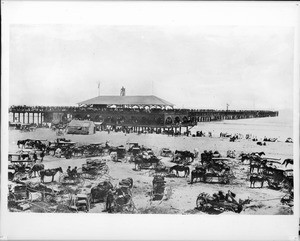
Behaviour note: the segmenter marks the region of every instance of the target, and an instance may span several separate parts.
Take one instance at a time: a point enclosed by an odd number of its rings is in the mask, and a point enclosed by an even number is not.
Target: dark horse
[[[188,176],[190,172],[190,171],[189,167],[185,166],[177,165],[174,166],[170,168],[170,173],[174,170],[176,171],[176,175],[179,176],[179,172],[185,172],[184,175],[184,177],[188,177]]]
[[[20,145],[25,146],[26,142],[30,141],[30,139],[25,139],[27,140],[19,140],[18,139],[17,144],[20,149]]]
[[[148,159],[144,158],[140,155],[136,157],[134,161],[135,165],[135,169],[136,171],[138,166],[138,169],[141,169],[141,167],[144,163],[144,165],[152,166],[153,164],[157,165],[159,163],[159,159],[155,156],[152,156]]]
[[[33,167],[31,168],[31,172],[34,173],[34,177],[36,177],[36,173],[42,170],[44,170],[44,165],[42,164],[37,164],[33,165]]]
[[[287,166],[288,165],[290,164],[293,165],[293,159],[285,159],[283,163],[282,164],[283,166],[284,164],[286,168]]]
[[[268,179],[264,176],[255,175],[251,175],[250,178],[250,188],[254,188],[255,187],[255,183],[258,182],[262,183],[261,184],[261,185],[260,189],[261,188],[263,187],[263,183],[266,181],[268,181]]]
[[[191,158],[193,162],[195,158],[195,154],[189,151],[180,151],[176,150],[175,153],[175,155],[179,154],[182,158],[182,159]]]
[[[41,182],[44,183],[44,177],[47,176],[52,176],[52,180],[51,182],[55,181],[54,180],[54,176],[55,176],[57,172],[59,172],[63,173],[62,168],[60,167],[58,168],[51,169],[41,170],[40,172]]]

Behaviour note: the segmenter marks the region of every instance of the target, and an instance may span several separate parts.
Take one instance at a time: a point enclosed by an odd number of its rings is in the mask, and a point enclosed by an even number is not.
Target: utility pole
[[[153,80],[152,82],[152,96],[153,94]]]
[[[100,80],[98,83],[98,96],[100,96]]]

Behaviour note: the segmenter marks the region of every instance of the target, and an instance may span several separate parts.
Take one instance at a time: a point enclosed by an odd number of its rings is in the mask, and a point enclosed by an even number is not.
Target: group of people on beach
[[[68,165],[68,167],[67,171],[66,171],[68,175],[70,178],[74,178],[78,175],[77,166],[75,166],[72,170],[70,165],[69,167]]]

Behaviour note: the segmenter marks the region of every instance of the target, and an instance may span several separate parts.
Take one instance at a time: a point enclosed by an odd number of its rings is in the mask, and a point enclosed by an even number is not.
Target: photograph
[[[209,217],[230,216],[284,216],[299,217],[297,201],[294,207],[294,181],[298,180],[299,162],[294,169],[294,158],[298,161],[299,139],[295,140],[295,128],[299,128],[295,112],[299,114],[295,100],[298,94],[295,90],[295,52],[297,47],[295,21],[290,24],[202,24],[183,22],[172,24],[157,21],[125,22],[115,22],[97,21],[81,24],[69,22],[22,22],[12,21],[6,29],[7,71],[7,104],[1,112],[7,115],[2,121],[6,127],[6,148],[0,170],[6,172],[0,189],[5,190],[5,210],[12,215],[31,214],[41,218],[47,214],[81,215],[88,218],[94,214],[104,218],[121,214],[146,217],[155,214],[178,217],[195,216]]]

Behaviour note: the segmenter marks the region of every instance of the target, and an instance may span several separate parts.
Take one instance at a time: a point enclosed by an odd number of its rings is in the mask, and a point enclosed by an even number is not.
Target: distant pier
[[[103,130],[108,126],[117,127],[130,128],[135,132],[147,130],[151,129],[156,132],[170,131],[175,132],[181,132],[181,128],[186,128],[186,132],[191,127],[195,126],[199,122],[205,122],[243,119],[269,117],[274,117],[278,116],[278,111],[256,110],[232,110],[178,109],[150,109],[118,108],[102,108],[80,107],[64,106],[66,107],[48,106],[13,106],[9,108],[10,118],[10,122],[33,123],[37,124],[50,123],[56,124],[61,122],[65,123],[72,119],[89,120],[100,123],[101,127]]]

